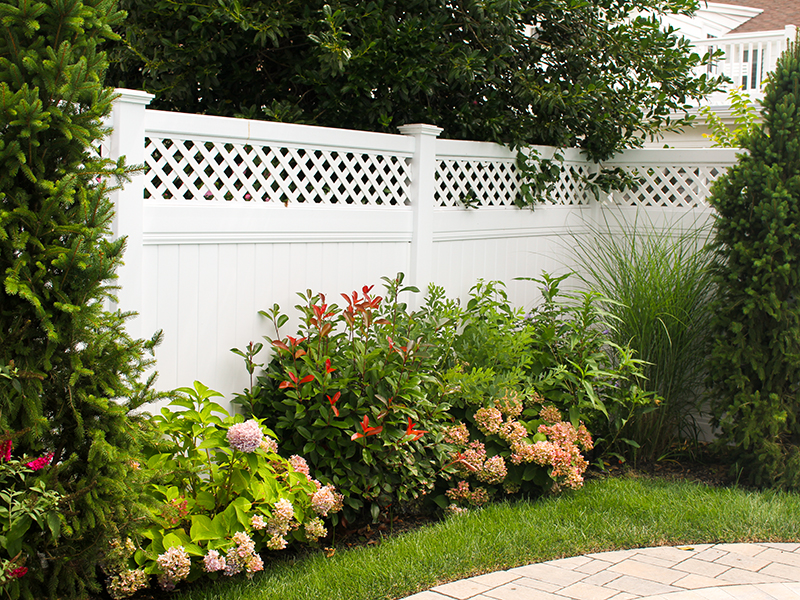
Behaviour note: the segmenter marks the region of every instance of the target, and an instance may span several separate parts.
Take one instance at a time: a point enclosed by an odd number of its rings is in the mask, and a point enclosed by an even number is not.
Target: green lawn
[[[610,478],[589,481],[583,489],[543,500],[495,504],[461,517],[454,517],[428,527],[388,539],[379,546],[339,551],[330,559],[318,553],[297,560],[266,563],[265,570],[251,581],[239,577],[174,595],[175,600],[357,600],[401,598],[437,584],[500,569],[584,553],[625,548],[696,543],[752,541],[800,541],[800,495],[710,487],[698,484],[634,478]]]

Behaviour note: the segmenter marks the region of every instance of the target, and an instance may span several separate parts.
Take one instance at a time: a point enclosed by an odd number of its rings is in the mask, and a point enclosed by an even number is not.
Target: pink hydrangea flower
[[[203,567],[206,572],[214,572],[224,570],[226,566],[226,562],[225,557],[221,556],[217,550],[210,550],[209,551],[203,560]]]
[[[495,407],[500,410],[505,417],[509,419],[513,419],[519,416],[522,412],[523,406],[516,391],[512,390],[508,390],[502,397],[495,400]]]
[[[269,437],[265,436],[262,440],[260,446],[261,449],[268,453],[272,453],[277,454],[278,452],[278,446],[277,441]]]
[[[251,419],[243,423],[232,425],[228,430],[227,435],[227,439],[231,447],[246,453],[254,452],[261,444],[264,436],[260,426],[255,420]]]
[[[496,434],[499,432],[503,422],[503,417],[501,411],[494,407],[485,407],[478,410],[474,416],[478,429],[486,435]]]
[[[298,455],[292,455],[289,459],[290,464],[295,472],[300,473],[306,476],[306,478],[310,480],[309,472],[309,468],[305,459]]]
[[[256,530],[261,530],[266,528],[267,524],[262,515],[252,515],[250,522],[251,527]]]
[[[271,550],[281,550],[287,547],[287,542],[283,536],[273,536],[267,543],[267,548]]]
[[[507,469],[503,456],[497,455],[487,459],[481,469],[477,472],[476,476],[479,480],[489,484],[497,484],[503,481],[507,475]]]
[[[464,422],[449,428],[445,431],[444,436],[446,442],[460,446],[466,446],[469,442],[469,432]]]
[[[323,517],[327,516],[331,512],[335,512],[339,510],[343,499],[340,494],[336,493],[335,489],[331,486],[323,486],[311,496],[311,501],[312,509],[319,515]]]
[[[309,521],[305,524],[305,531],[307,540],[312,541],[312,542],[327,535],[327,530],[324,526],[323,522],[320,518],[316,518]]]
[[[528,432],[524,425],[517,421],[510,421],[502,426],[499,432],[499,436],[511,444],[518,442],[524,439],[528,436]]]
[[[157,558],[157,563],[162,572],[158,579],[161,587],[168,592],[174,589],[176,583],[186,578],[190,573],[191,562],[187,552],[183,547],[172,547],[167,550]]]
[[[562,416],[560,412],[555,406],[550,405],[542,408],[540,411],[539,415],[541,419],[548,423],[556,423],[562,421]]]

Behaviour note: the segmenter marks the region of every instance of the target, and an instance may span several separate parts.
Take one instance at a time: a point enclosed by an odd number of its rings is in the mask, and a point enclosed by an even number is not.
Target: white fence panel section
[[[145,110],[150,95],[123,89],[111,119],[115,129],[108,145],[112,157],[127,155],[129,163],[145,164],[145,170],[116,195],[115,235],[128,237],[125,264],[119,271],[119,308],[139,313],[128,325],[131,334],[141,338],[163,329],[165,342],[157,349],[158,387],[165,390],[187,385],[198,379],[229,397],[249,384],[241,358],[229,352],[276,332],[258,312],[278,303],[292,318],[282,335],[295,333],[297,293],[308,289],[326,294],[328,302],[340,303],[340,295],[371,284],[381,289],[381,277],[406,273],[406,282],[424,289],[430,281],[444,287],[449,296],[464,300],[478,279],[505,281],[513,303],[528,307],[539,301],[538,285],[513,278],[539,276],[541,272],[562,273],[572,270],[571,235],[582,235],[587,221],[599,221],[602,209],[613,208],[625,219],[643,209],[672,220],[693,213],[712,214],[704,202],[711,182],[736,160],[734,151],[714,149],[695,154],[674,150],[629,152],[607,163],[641,175],[639,187],[595,201],[584,180],[599,169],[573,150],[565,151],[561,177],[555,186],[549,203],[527,211],[513,206],[521,184],[515,153],[495,144],[437,139],[441,129],[427,125],[404,125],[401,136]],[[554,148],[538,148],[541,157],[553,156]],[[407,299],[418,306],[421,296]]]

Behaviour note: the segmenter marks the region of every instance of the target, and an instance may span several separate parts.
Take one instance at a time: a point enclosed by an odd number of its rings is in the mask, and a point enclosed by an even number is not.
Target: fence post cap
[[[406,124],[398,127],[400,132],[405,135],[429,135],[438,136],[443,130],[443,128],[428,124]]]
[[[115,88],[115,91],[118,96],[117,102],[118,101],[134,104],[140,104],[146,106],[155,98],[155,95],[145,91],[122,88]]]

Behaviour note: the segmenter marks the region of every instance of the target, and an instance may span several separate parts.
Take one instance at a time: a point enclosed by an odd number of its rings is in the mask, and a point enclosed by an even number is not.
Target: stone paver
[[[442,584],[408,597],[404,600],[800,600],[800,543],[706,544],[636,549],[591,554],[518,567]]]

